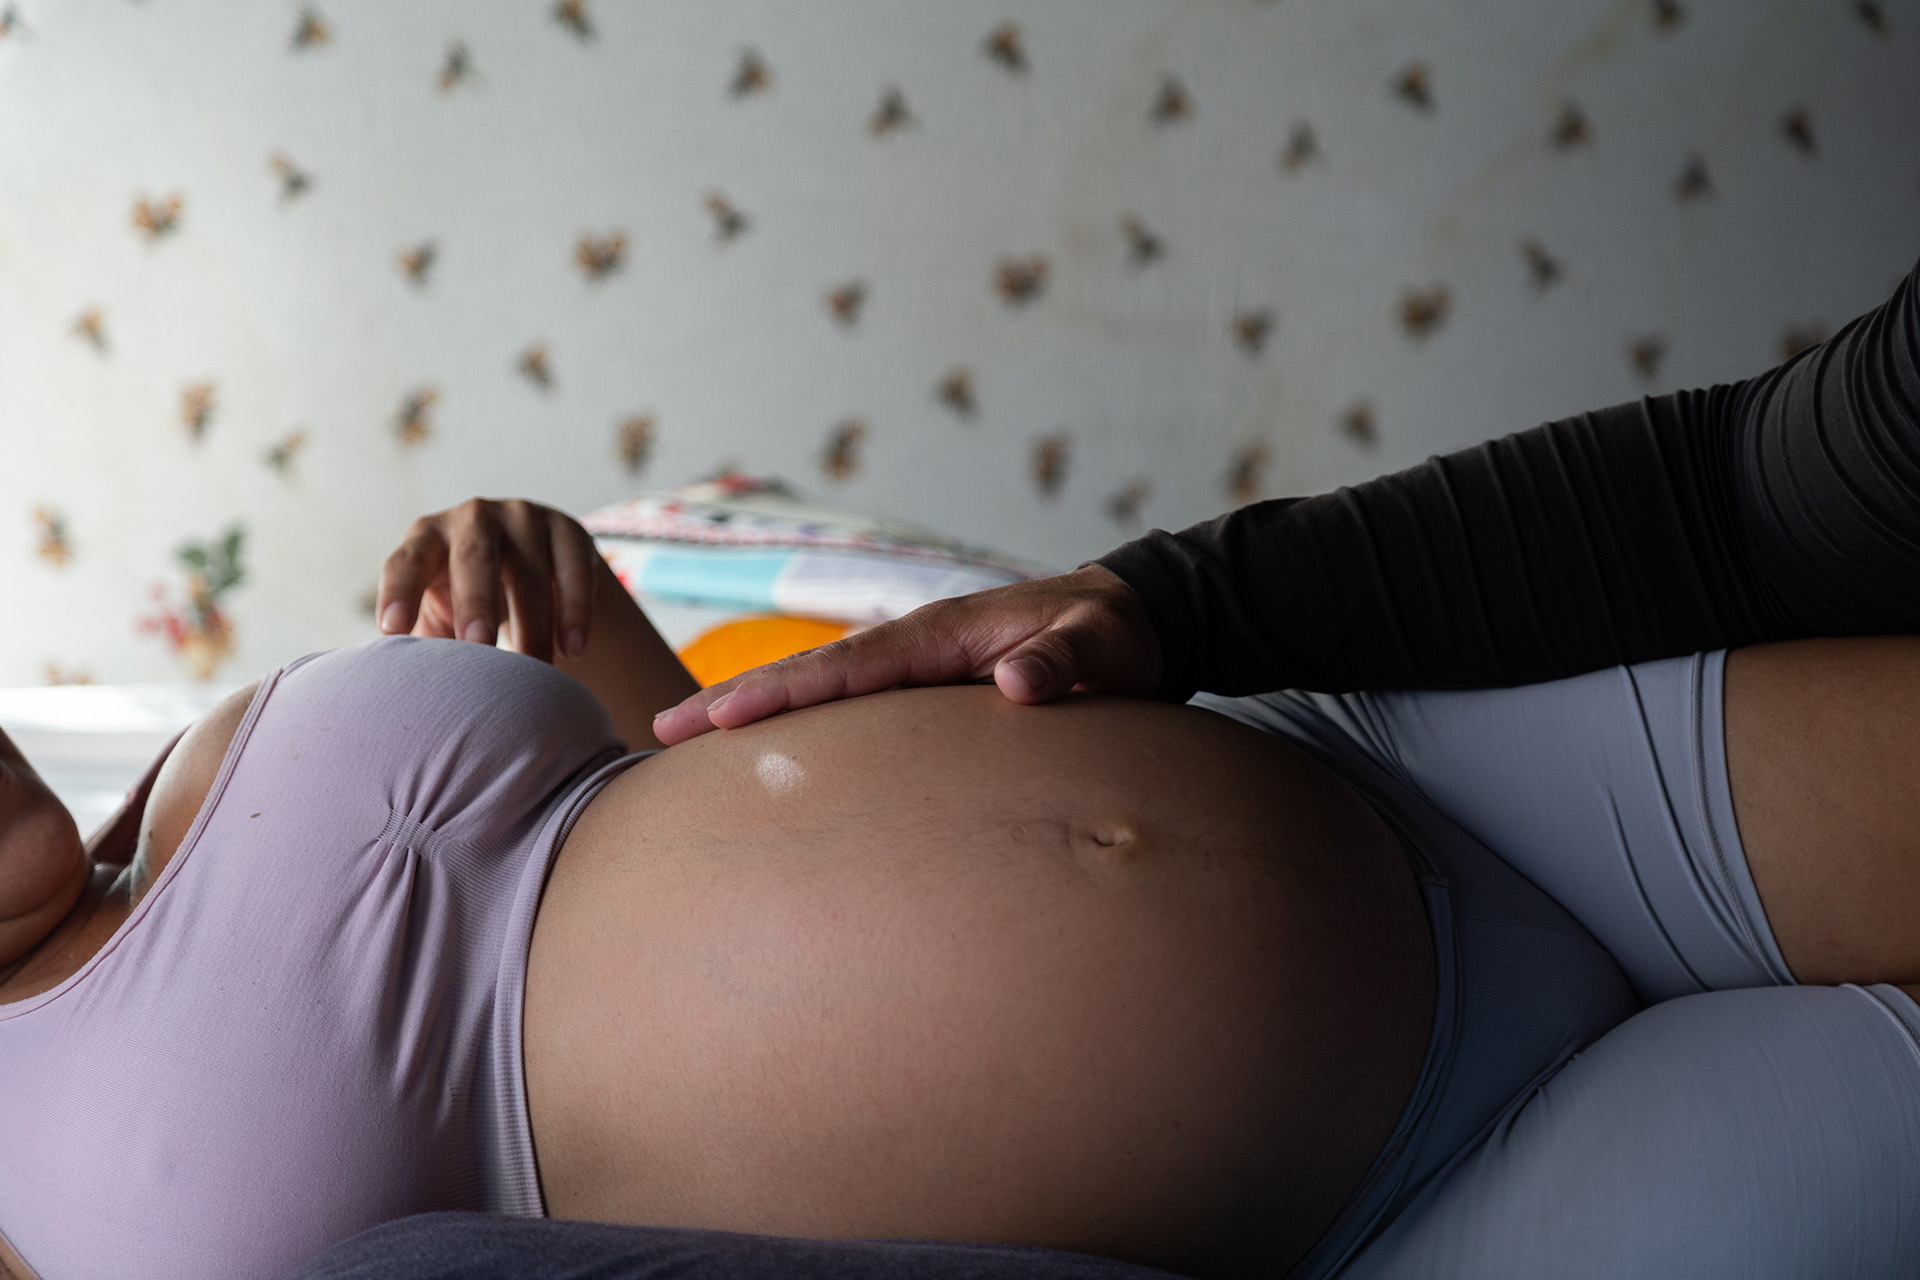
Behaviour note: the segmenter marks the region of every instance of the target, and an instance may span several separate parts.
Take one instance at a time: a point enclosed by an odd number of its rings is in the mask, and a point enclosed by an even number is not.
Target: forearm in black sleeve
[[[1174,535],[1157,530],[1099,560],[1131,585],[1153,619],[1166,662],[1160,696],[1182,698],[1198,688],[1232,694],[1283,688],[1477,687],[1525,683],[1710,648],[1813,635],[1920,631],[1920,266],[1887,302],[1792,362],[1741,384],[1653,398],[1552,423],[1328,495],[1255,504]]]

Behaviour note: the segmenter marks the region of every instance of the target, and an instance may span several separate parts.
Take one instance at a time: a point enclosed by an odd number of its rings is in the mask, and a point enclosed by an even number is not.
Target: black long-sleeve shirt
[[[1159,635],[1165,662],[1159,696],[1183,699],[1198,688],[1231,695],[1276,689],[1449,688],[1512,685],[1713,648],[1818,635],[1920,632],[1920,265],[1884,304],[1789,363],[1742,383],[1657,397],[1553,422],[1326,495],[1257,503],[1175,534],[1156,530],[1100,559],[1139,595]]]

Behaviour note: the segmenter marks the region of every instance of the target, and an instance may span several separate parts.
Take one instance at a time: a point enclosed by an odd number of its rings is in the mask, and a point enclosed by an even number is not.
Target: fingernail
[[[709,718],[715,713],[724,708],[733,698],[735,694],[729,693],[717,699],[706,708]]]
[[[384,634],[395,634],[403,630],[406,614],[405,606],[400,601],[392,601],[381,615],[380,628]]]
[[[1038,659],[1024,656],[1009,660],[1008,666],[1026,685],[1030,693],[1041,689],[1047,673],[1045,667]]]
[[[469,623],[462,633],[463,637],[466,641],[483,644],[492,642],[494,638],[492,630],[486,623],[477,620]]]
[[[586,646],[586,636],[583,629],[576,627],[567,630],[563,638],[563,648],[566,655],[571,658],[578,658],[584,653]]]

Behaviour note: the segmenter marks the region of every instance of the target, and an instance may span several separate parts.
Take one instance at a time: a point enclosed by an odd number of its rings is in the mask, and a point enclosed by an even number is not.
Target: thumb
[[[1069,693],[1081,679],[1082,664],[1070,632],[1064,629],[1049,629],[1001,657],[994,669],[994,681],[1002,693],[1013,702],[1031,704],[1052,701]]]

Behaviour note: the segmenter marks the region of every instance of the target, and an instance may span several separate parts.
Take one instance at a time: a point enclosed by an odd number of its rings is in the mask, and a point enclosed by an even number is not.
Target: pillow
[[[591,513],[582,522],[635,599],[651,598],[730,607],[734,609],[868,624],[896,618],[931,601],[1044,575],[1043,567],[955,540],[917,526],[820,505],[803,498],[778,481],[727,473],[666,492],[646,493]]]
[[[725,622],[705,631],[679,650],[677,656],[703,688],[755,667],[840,639],[855,628],[839,622],[808,618],[756,615]]]

